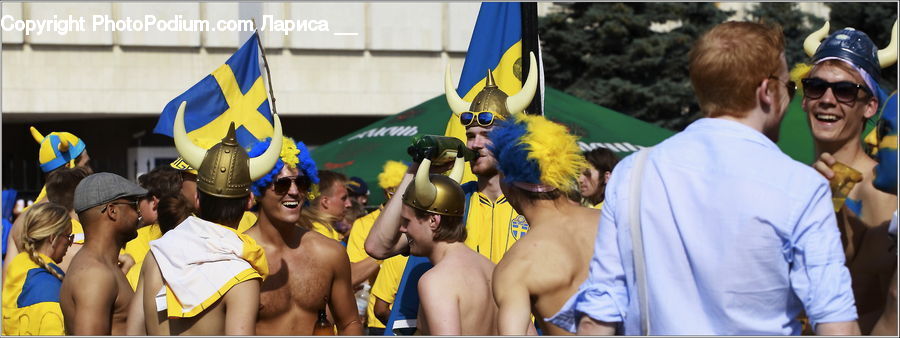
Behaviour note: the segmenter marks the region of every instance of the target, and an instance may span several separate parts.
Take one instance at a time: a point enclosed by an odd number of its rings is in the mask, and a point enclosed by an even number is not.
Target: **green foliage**
[[[770,2],[760,2],[754,9],[750,11],[751,20],[760,20],[764,22],[776,23],[782,26],[783,31],[785,38],[785,54],[789,70],[795,65],[799,63],[808,61],[809,58],[803,50],[803,43],[807,36],[814,31],[820,28],[824,20],[815,16],[799,11],[796,3]]]
[[[562,9],[539,19],[539,33],[541,37],[545,80],[548,85],[600,105],[673,130],[681,130],[701,115],[690,85],[688,70],[688,53],[694,41],[711,27],[726,20],[733,13],[720,10],[712,3],[663,3],[575,3],[557,4]],[[784,28],[788,67],[808,59],[802,49],[802,43],[808,34],[822,26],[823,20],[798,10],[796,3],[776,3],[762,2],[751,11],[749,20],[762,20],[779,24]],[[826,3],[831,9],[832,31],[847,26],[852,26],[865,32],[882,48],[889,42],[891,26],[897,16],[896,3],[849,3]],[[897,88],[896,65],[884,70],[885,90]],[[671,20],[682,24],[669,31],[657,32],[650,29],[652,23],[665,23]]]
[[[680,130],[699,116],[699,108],[694,101],[688,74],[688,53],[692,43],[700,34],[716,24],[725,20],[730,13],[723,12],[710,3],[576,3],[562,5],[563,11],[543,17],[539,24],[547,84],[584,99],[670,129]],[[652,23],[664,23],[670,20],[681,23],[680,27],[661,33],[650,29]]]

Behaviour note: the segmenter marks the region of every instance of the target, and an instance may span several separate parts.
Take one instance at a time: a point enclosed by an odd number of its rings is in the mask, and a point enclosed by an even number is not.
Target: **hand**
[[[812,165],[819,173],[823,175],[826,179],[831,180],[835,175],[834,171],[831,168],[837,161],[830,153],[824,152],[819,156],[819,159]]]
[[[123,254],[118,256],[118,265],[121,270],[123,274],[127,274],[131,267],[135,265],[136,262],[130,254]]]

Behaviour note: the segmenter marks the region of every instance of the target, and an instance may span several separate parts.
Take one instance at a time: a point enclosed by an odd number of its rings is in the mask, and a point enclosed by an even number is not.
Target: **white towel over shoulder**
[[[248,262],[241,257],[244,249],[242,240],[232,231],[220,225],[191,216],[159,239],[150,242],[150,249],[156,259],[165,282],[173,292],[186,312],[199,305],[214,294],[237,274],[252,267]]]

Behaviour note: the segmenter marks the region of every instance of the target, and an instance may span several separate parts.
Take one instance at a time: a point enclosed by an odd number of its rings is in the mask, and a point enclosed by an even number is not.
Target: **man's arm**
[[[128,315],[126,325],[126,335],[138,335],[142,336],[147,335],[144,315],[143,312],[143,305],[144,283],[143,279],[139,278],[135,293],[129,305]]]
[[[72,298],[74,313],[63,313],[67,317],[72,316],[73,320],[68,321],[74,326],[67,333],[74,335],[111,335],[111,320],[118,288],[114,276],[101,267],[88,267],[67,275],[63,283],[72,283]]]
[[[857,314],[849,271],[845,265],[845,255],[836,221],[832,203],[829,185],[823,180],[817,179],[815,189],[808,189],[810,196],[806,203],[795,206],[796,210],[801,210],[791,237],[793,255],[789,273],[790,284],[797,297],[802,300],[806,313],[818,334],[840,334],[859,331],[856,321]]]
[[[352,291],[349,260],[341,248],[337,247],[335,250],[331,250],[326,257],[332,263],[334,276],[329,299],[329,307],[332,312],[332,316],[337,327],[339,335],[363,335],[362,324],[358,314],[354,295]],[[334,246],[340,246],[336,242]]]
[[[889,289],[886,306],[881,316],[875,325],[871,333],[873,335],[877,335],[896,336],[898,333],[897,318],[898,296],[898,273],[895,266],[895,268]]]
[[[860,329],[856,321],[837,322],[825,323],[821,323],[817,324],[815,329],[817,335],[840,335],[844,336],[853,335],[861,335]]]
[[[391,304],[371,294],[370,297],[376,297],[375,303],[374,305],[373,312],[375,316],[382,324],[386,325],[388,321],[391,311],[390,306]]]
[[[19,235],[18,237],[19,230],[22,226],[21,224],[23,221],[24,217],[18,217],[14,222],[12,227],[9,232],[7,242],[7,248],[3,262],[3,267],[2,265],[3,273],[0,280],[1,281],[5,280],[6,272],[7,267],[9,263],[20,251],[18,247],[21,243],[18,243]]]
[[[492,288],[494,299],[498,306],[498,327],[500,335],[526,335],[531,324],[530,314],[531,305],[529,291],[523,279],[527,274],[527,267],[523,267],[520,260],[503,260],[495,269],[492,280]]]
[[[402,196],[413,179],[415,168],[419,168],[416,162],[408,167],[409,168],[398,187],[396,192],[386,204],[382,212],[376,220],[365,242],[365,250],[372,257],[379,259],[385,259],[405,251],[408,249],[408,242],[404,234],[400,234],[399,229],[401,220],[402,202]]]
[[[225,335],[255,335],[255,325],[259,308],[260,279],[252,279],[240,283],[232,287],[224,296],[225,308]]]
[[[588,316],[582,316],[579,321],[578,326],[577,335],[614,335],[616,323],[608,323],[594,320],[594,319]]]
[[[461,318],[458,297],[451,291],[455,288],[445,279],[441,279],[439,275],[431,275],[427,274],[421,277],[418,286],[421,310],[425,317],[429,335],[461,335]]]
[[[367,280],[375,274],[378,270],[379,265],[372,257],[368,257],[358,262],[351,263],[351,273],[352,285],[354,288],[358,286]]]

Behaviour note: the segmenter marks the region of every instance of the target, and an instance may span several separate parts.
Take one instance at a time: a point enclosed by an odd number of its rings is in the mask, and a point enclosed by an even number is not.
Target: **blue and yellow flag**
[[[185,112],[185,127],[191,139],[210,139],[219,140],[225,135],[231,122],[235,122],[238,141],[245,149],[259,140],[271,136],[273,132],[273,120],[259,64],[259,36],[256,32],[225,63],[182,94],[170,101],[163,110],[154,132],[172,137],[175,116],[181,101],[187,101]]]
[[[518,2],[483,2],[480,8],[466,56],[465,61],[458,84],[457,93],[465,100],[471,102],[474,98],[485,86],[487,70],[491,70],[498,87],[508,95],[513,96],[521,90],[524,70],[522,46],[522,4]],[[465,129],[460,123],[458,116],[451,113],[445,132],[445,136],[452,136],[466,142]],[[471,172],[469,163],[467,163],[463,182],[474,180],[475,176]]]

